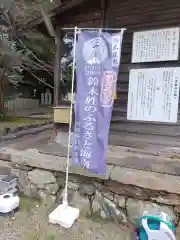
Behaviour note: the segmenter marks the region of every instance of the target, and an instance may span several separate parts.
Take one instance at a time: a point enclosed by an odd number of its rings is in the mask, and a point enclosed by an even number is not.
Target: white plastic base
[[[14,196],[14,195],[10,193],[7,193],[0,196],[0,213],[7,214],[5,213],[9,213],[18,208],[20,203],[20,198],[18,196]]]
[[[74,208],[66,205],[60,204],[49,216],[49,223],[54,224],[58,224],[65,228],[71,228],[74,223],[79,216],[80,211],[78,210],[80,209]]]

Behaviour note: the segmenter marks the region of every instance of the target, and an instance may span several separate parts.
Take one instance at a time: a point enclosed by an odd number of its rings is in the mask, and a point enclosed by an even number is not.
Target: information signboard
[[[135,32],[133,35],[133,42],[132,59],[132,63],[150,62],[178,60],[179,56],[179,30],[180,30],[177,26],[176,28],[171,28],[156,30],[147,31]]]
[[[180,71],[180,67],[171,67],[169,68],[161,68],[139,69],[134,69],[130,70],[128,100],[127,119],[130,120],[153,121],[158,122],[177,122],[178,107],[179,95]]]

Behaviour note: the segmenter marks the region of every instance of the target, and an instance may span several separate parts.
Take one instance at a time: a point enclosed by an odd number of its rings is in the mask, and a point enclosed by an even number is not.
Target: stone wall
[[[115,212],[118,222],[128,223],[127,222],[135,223],[144,210],[150,210],[154,209],[161,210],[171,215],[176,225],[179,223],[180,211],[180,195],[178,190],[180,179],[177,177],[168,175],[160,174],[141,171],[119,167],[108,166],[106,176],[95,176],[97,175],[87,173],[84,169],[75,168],[70,165],[69,187],[69,203],[74,206],[80,208],[82,214],[87,216],[98,215],[104,218],[111,218]],[[25,151],[21,152],[10,149],[0,150],[0,167],[11,168],[11,172],[17,176],[19,180],[19,191],[28,196],[42,199],[43,201],[47,201],[53,204],[57,203],[61,203],[64,189],[65,179],[65,160],[39,153],[35,151]],[[152,183],[156,184],[156,189],[154,186]],[[116,182],[114,179],[116,175]],[[164,183],[162,186],[162,180]]]

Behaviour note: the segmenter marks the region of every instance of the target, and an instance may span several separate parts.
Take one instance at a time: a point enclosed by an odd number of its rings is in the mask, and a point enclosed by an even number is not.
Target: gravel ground
[[[53,226],[48,224],[48,212],[47,205],[43,204],[39,205],[39,203],[31,199],[21,198],[21,205],[20,209],[12,216],[6,216],[0,217],[0,240],[60,240],[58,239],[65,240],[129,240],[133,239],[129,232],[126,232],[112,223],[103,221],[97,218],[93,219],[88,219],[80,217],[73,227],[73,228],[69,230],[63,229],[57,226]]]

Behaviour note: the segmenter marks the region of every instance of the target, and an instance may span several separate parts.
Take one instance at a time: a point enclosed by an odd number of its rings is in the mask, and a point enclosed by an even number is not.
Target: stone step
[[[92,178],[107,180],[111,180],[126,185],[139,186],[137,187],[144,188],[153,190],[164,191],[170,193],[180,194],[180,176],[173,176],[168,174],[164,174],[160,173],[141,170],[118,166],[114,166],[108,162],[106,175],[100,175],[89,173],[87,170],[74,166],[70,160],[70,165],[69,169],[69,173],[78,175],[85,176]],[[24,166],[42,169],[59,172],[66,172],[66,158],[57,156],[50,156],[46,154],[42,154],[36,151],[27,151],[29,150],[20,151],[8,148],[6,148],[1,155],[1,159],[3,160],[3,154],[7,162],[8,159],[6,155],[10,156],[9,161],[12,164],[20,167]]]

